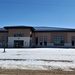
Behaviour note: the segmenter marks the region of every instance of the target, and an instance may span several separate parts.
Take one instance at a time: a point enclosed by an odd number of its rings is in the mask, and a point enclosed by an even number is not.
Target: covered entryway
[[[23,48],[24,46],[24,41],[22,40],[14,40],[14,47],[17,48]]]

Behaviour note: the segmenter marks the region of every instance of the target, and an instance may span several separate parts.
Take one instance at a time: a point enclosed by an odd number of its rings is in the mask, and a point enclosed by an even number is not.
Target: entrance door
[[[23,48],[24,42],[23,40],[15,40],[14,43],[14,47],[17,48]]]

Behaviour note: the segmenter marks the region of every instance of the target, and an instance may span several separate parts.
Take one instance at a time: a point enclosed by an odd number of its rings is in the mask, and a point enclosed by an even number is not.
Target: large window
[[[44,37],[40,36],[40,45],[42,45],[43,38]]]
[[[47,45],[47,36],[44,36],[44,45]]]
[[[58,45],[56,46],[61,45],[61,46],[64,45],[64,40],[65,40],[64,36],[54,36],[54,45]]]
[[[14,37],[24,37],[24,34],[14,34]]]

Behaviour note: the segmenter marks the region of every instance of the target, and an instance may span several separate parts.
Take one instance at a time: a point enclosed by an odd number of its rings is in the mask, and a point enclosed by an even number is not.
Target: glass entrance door
[[[15,40],[14,43],[14,47],[17,48],[23,48],[24,44],[24,41],[22,40]]]

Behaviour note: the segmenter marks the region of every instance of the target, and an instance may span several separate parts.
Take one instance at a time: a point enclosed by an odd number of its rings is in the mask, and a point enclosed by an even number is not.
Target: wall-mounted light
[[[30,32],[30,36],[32,34],[31,30]]]

